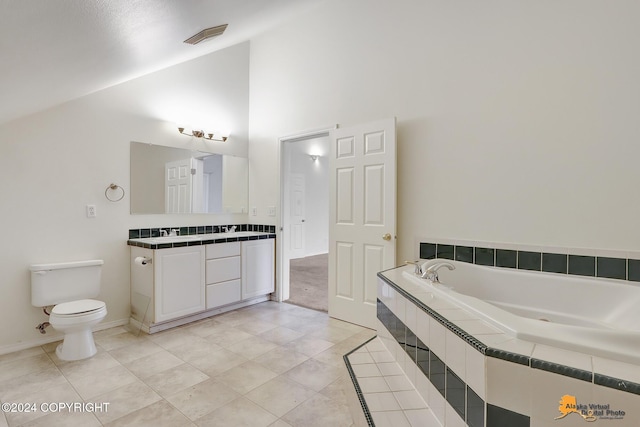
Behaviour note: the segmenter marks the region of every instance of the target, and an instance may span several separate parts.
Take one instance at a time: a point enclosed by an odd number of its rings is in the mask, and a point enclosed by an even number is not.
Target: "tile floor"
[[[55,356],[55,343],[0,356],[0,402],[36,403],[36,412],[0,413],[0,426],[175,426],[367,426],[366,421],[342,356],[376,335],[375,331],[332,319],[323,313],[288,304],[266,302],[151,335],[130,333],[123,326],[94,333],[98,352],[92,359],[65,363]],[[109,403],[108,411],[82,412],[56,411],[42,412],[40,404],[54,402],[78,402]]]
[[[379,338],[375,338],[348,355],[348,359],[368,408],[371,416],[376,427],[440,427],[441,425],[420,395],[403,372],[401,368]]]

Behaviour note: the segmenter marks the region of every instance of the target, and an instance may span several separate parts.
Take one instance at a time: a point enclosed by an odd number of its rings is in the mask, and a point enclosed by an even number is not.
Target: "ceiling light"
[[[226,29],[228,24],[224,24],[222,25],[205,29],[184,41],[184,43],[195,45],[203,41],[223,34]]]

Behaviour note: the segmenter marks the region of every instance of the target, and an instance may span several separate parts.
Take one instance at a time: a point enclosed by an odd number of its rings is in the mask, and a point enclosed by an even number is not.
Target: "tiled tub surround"
[[[435,285],[410,272],[403,273],[406,278],[447,301],[466,310],[500,330],[514,337],[537,343],[640,365],[640,313],[634,303],[640,303],[640,287],[627,285],[620,281],[587,277],[544,273],[489,267],[454,261],[446,261],[456,267],[452,272],[445,268],[438,271],[440,283]],[[424,266],[437,264],[440,260],[429,260]]]
[[[574,396],[578,405],[603,405],[602,413],[596,412],[597,425],[640,426],[640,366],[534,343],[513,337],[499,330],[475,315],[428,291],[424,287],[406,279],[402,272],[411,272],[413,267],[399,267],[379,274],[378,293],[378,335],[442,425],[449,426],[521,427],[582,426],[586,421],[580,413],[571,413],[560,419],[559,402],[563,396]]]

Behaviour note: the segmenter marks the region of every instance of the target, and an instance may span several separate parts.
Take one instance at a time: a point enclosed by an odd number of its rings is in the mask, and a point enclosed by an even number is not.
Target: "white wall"
[[[222,177],[223,184],[223,201],[222,201],[224,212],[241,213],[247,214],[249,210],[248,205],[248,161],[246,157],[230,156],[223,156],[222,170],[223,178]]]
[[[250,176],[250,205],[259,207],[258,224],[275,220],[262,215],[267,205],[278,205],[278,137],[337,124],[348,125],[393,116],[398,117],[398,262],[416,256],[415,236],[529,244],[628,250],[637,249],[640,238],[640,200],[636,197],[640,174],[636,159],[640,158],[640,128],[637,124],[640,111],[640,57],[640,30],[635,19],[640,13],[640,3],[626,0],[612,4],[594,0],[520,2],[493,0],[480,2],[329,0],[304,17],[251,41]]]
[[[47,319],[40,309],[31,306],[28,264],[98,258],[104,260],[101,299],[106,302],[109,314],[104,322],[126,320],[129,315],[129,250],[126,244],[129,228],[215,224],[248,221],[247,215],[129,215],[129,150],[130,140],[202,150],[213,147],[219,152],[247,156],[248,110],[249,44],[240,45],[185,63],[0,126],[0,168],[5,174],[0,186],[2,226],[0,252],[0,354],[51,337],[54,332],[49,328],[47,336],[40,335],[34,327]],[[211,118],[232,131],[227,143],[205,143],[180,135],[168,121],[181,121],[192,117],[196,125]],[[111,182],[124,187],[128,194],[121,202],[113,203],[106,200],[103,192]],[[96,204],[97,218],[87,219],[85,213],[85,204]]]

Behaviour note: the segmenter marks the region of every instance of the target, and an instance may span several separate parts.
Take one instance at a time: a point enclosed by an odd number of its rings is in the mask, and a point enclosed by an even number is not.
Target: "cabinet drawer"
[[[241,252],[240,242],[231,242],[229,243],[224,243],[212,244],[206,245],[206,259],[210,259],[217,258],[235,256],[239,256]]]
[[[241,278],[241,258],[238,256],[224,258],[212,259],[206,261],[206,284],[210,284],[220,282]]]
[[[238,279],[210,285],[206,285],[206,308],[209,309],[240,301],[241,297],[241,281]]]

